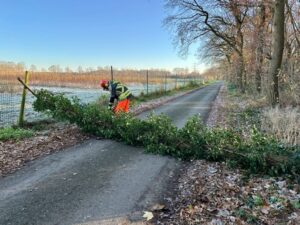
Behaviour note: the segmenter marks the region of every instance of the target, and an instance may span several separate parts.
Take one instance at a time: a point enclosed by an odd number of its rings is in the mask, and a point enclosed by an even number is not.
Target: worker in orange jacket
[[[115,113],[122,112],[129,112],[130,100],[133,96],[130,90],[125,86],[119,82],[117,81],[112,80],[112,81],[105,80],[101,80],[100,84],[104,91],[110,91],[111,94],[108,108],[113,110]],[[113,105],[115,100],[117,100],[117,103],[115,107],[113,109]]]

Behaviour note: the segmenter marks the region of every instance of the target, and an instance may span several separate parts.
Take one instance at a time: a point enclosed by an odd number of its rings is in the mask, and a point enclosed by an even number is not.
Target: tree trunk
[[[242,93],[245,93],[245,89],[247,84],[246,74],[245,69],[244,56],[243,52],[244,48],[244,38],[242,30],[242,22],[240,16],[240,14],[235,15],[235,16],[237,31],[237,44],[238,52],[237,50],[238,56],[238,82],[239,88]]]
[[[263,50],[265,42],[264,32],[266,17],[266,9],[264,5],[263,4],[260,8],[260,13],[259,11],[260,17],[260,22],[258,28],[258,43],[256,51],[256,69],[255,73],[256,89],[258,93],[261,93],[261,86],[262,78],[261,73],[262,75],[262,69],[264,57],[263,52],[264,54],[264,50]]]
[[[229,75],[232,74],[232,67],[231,56],[226,54],[225,57],[226,55],[227,64],[226,68],[226,72],[225,79],[229,81],[231,82],[229,83],[233,83],[234,79]]]
[[[279,73],[281,68],[283,52],[284,48],[284,25],[285,17],[284,13],[285,9],[285,1],[283,0],[276,0],[275,3],[275,8],[273,22],[272,45],[272,58],[270,63],[269,78],[271,79],[269,93],[269,99],[270,103],[274,106],[279,103]]]
[[[237,76],[238,86],[239,90],[243,93],[245,93],[245,67],[243,55],[242,54],[238,56],[238,63]]]

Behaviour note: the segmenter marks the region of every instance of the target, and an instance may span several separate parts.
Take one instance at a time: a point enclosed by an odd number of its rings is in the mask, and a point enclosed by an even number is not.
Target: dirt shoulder
[[[0,142],[0,176],[4,176],[14,172],[26,164],[26,162],[33,160],[43,155],[47,155],[77,144],[85,140],[89,139],[89,137],[81,132],[77,126],[65,124],[57,123],[52,124],[46,129],[40,132],[36,132],[35,136],[30,138],[26,138],[18,141],[12,140]]]

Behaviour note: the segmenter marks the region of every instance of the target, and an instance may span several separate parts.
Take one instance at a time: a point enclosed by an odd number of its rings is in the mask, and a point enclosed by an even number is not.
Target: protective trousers
[[[129,108],[130,100],[128,99],[124,99],[126,100],[118,101],[118,102],[114,109],[114,112],[117,113],[122,112],[126,112],[126,114],[129,110]]]

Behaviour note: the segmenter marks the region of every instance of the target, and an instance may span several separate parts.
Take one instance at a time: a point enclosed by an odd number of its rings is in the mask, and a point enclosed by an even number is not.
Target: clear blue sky
[[[192,68],[197,61],[192,52],[187,60],[180,59],[173,45],[171,35],[162,25],[162,20],[166,17],[163,0],[1,0],[0,29],[0,61],[24,62],[28,67],[32,64],[46,68],[53,64],[58,64],[63,67],[68,66],[75,69],[80,65],[84,67],[92,67],[112,65],[121,68],[163,68],[170,69],[176,67],[187,67]]]

